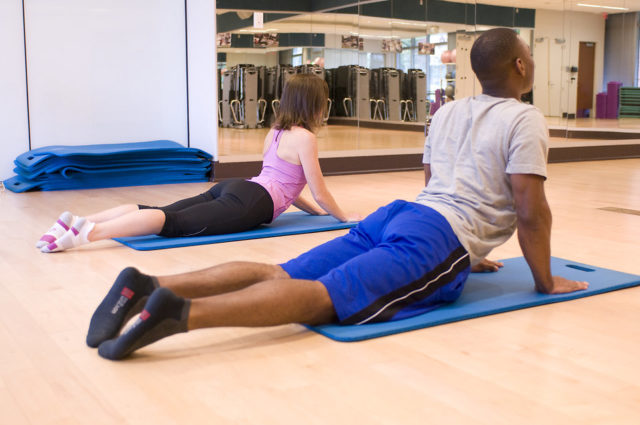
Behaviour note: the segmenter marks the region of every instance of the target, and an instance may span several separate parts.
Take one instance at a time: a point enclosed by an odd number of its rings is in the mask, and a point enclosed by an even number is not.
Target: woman
[[[316,215],[327,213],[342,221],[358,221],[361,217],[357,214],[348,214],[342,211],[326,187],[319,164],[317,142],[314,132],[321,127],[329,89],[323,80],[312,74],[297,74],[289,80],[284,89],[276,122],[265,138],[264,146],[263,167],[260,175],[248,180],[236,179],[225,181],[215,185],[207,192],[164,207],[151,207],[142,205],[126,204],[85,217],[76,217],[65,211],[48,232],[43,235],[36,245],[43,252],[57,252],[95,241],[117,237],[156,234],[167,237],[197,236],[241,232],[274,220],[292,204],[304,211]],[[307,183],[321,210],[299,195]]]

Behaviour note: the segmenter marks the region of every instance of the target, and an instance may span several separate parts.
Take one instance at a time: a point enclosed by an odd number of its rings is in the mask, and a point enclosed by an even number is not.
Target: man
[[[234,262],[191,273],[157,278],[145,275],[132,268],[123,270],[92,318],[87,339],[88,346],[99,346],[99,355],[111,359],[121,359],[137,349],[172,334],[205,327],[228,326],[269,326],[288,323],[321,324],[325,323],[360,324],[401,319],[426,312],[458,298],[470,271],[497,271],[501,264],[484,259],[491,249],[505,242],[517,228],[520,245],[532,272],[536,290],[543,293],[561,293],[585,289],[588,284],[550,275],[550,239],[551,215],[545,196],[543,183],[546,177],[547,131],[544,119],[535,107],[519,103],[520,96],[532,88],[534,65],[528,47],[511,29],[488,30],[476,40],[471,51],[472,67],[483,87],[483,94],[446,104],[433,118],[424,153],[426,186],[414,202],[396,201],[375,211],[346,235],[319,246],[282,265]],[[127,319],[141,310],[144,303],[144,308],[135,322],[125,333],[114,339]]]

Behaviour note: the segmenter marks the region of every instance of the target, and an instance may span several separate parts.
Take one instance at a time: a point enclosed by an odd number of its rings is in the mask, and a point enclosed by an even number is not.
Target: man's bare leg
[[[122,359],[138,349],[170,335],[200,328],[228,326],[249,326],[253,327],[270,326],[291,323],[322,324],[334,321],[336,316],[331,299],[324,285],[317,281],[286,279],[278,279],[258,283],[234,292],[192,300],[179,297],[166,288],[160,288],[151,295],[138,319],[126,332],[116,339],[106,341],[99,345],[99,353],[102,357],[113,360]]]
[[[232,262],[193,272],[156,278],[142,273],[131,267],[124,269],[116,279],[110,290],[92,316],[86,341],[89,346],[96,347],[104,341],[115,337],[130,318],[141,312],[149,295],[158,287],[166,287],[180,297],[191,298],[205,297],[238,290],[261,281],[276,279],[285,279],[289,278],[288,274],[278,265],[244,262]]]
[[[240,290],[224,294],[192,300],[188,322],[188,330],[203,328],[229,326],[257,327],[278,325],[290,323],[301,323],[313,325],[335,322],[336,316],[332,301],[326,288],[321,282],[295,279],[277,279],[257,283]]]
[[[276,279],[289,279],[289,275],[278,265],[238,261],[225,263],[201,270],[181,274],[157,277],[159,286],[168,288],[177,295],[186,298],[196,298],[212,296],[239,290],[259,282]]]

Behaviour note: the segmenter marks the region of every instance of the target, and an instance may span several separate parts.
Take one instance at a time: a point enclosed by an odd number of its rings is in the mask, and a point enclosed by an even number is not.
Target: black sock
[[[148,296],[158,287],[157,280],[153,277],[141,273],[133,267],[128,267],[121,271],[112,287],[92,316],[86,340],[87,345],[91,347],[97,347],[104,341],[115,337],[127,321],[141,311]]]
[[[152,293],[139,316],[129,329],[117,338],[103,342],[98,348],[98,352],[101,357],[113,360],[122,359],[138,349],[165,337],[178,333],[187,331],[187,323],[190,306],[190,300],[179,297],[166,288],[159,288]]]

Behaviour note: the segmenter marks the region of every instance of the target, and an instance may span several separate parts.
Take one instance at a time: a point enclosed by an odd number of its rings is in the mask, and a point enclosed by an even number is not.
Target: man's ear
[[[524,77],[525,75],[526,77],[526,69],[524,64],[521,58],[516,58],[515,63],[516,70],[518,74]]]

